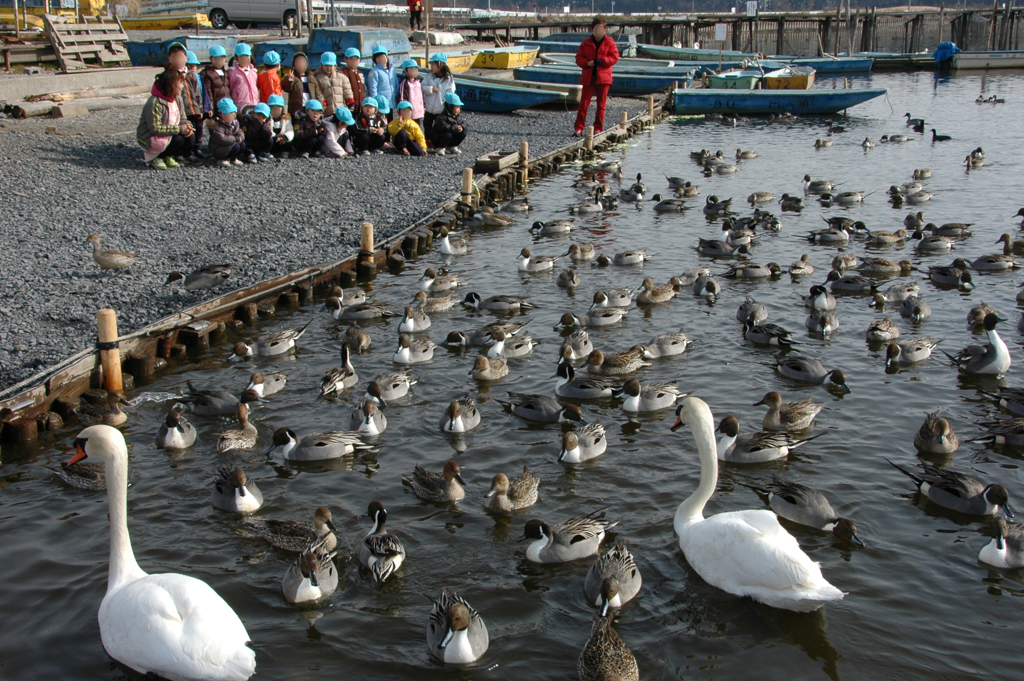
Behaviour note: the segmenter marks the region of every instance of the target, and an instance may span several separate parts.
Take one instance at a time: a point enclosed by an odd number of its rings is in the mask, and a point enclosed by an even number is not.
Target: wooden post
[[[520,165],[524,172],[523,186],[525,187],[528,183],[529,177],[529,142],[524,140],[520,145]]]
[[[313,4],[312,0],[305,0],[307,7],[307,23],[309,32],[311,33],[314,27],[314,17]]]
[[[470,166],[463,169],[462,181],[461,198],[462,202],[468,205],[472,203],[473,189],[473,170]]]
[[[592,152],[594,148],[594,127],[595,126],[591,125],[586,128],[585,141],[585,148],[588,152]]]
[[[375,250],[374,239],[374,228],[372,223],[364,221],[361,225],[361,240],[360,238],[361,249],[360,256],[357,262],[357,278],[362,280],[371,279],[375,275],[376,265],[374,254]]]
[[[295,29],[297,38],[302,38],[302,0],[295,0],[295,19],[296,25]]]
[[[18,0],[13,0],[12,8],[13,10],[13,18],[15,29],[15,36],[16,40],[21,41],[20,31],[20,27],[18,21]]]
[[[775,54],[780,55],[785,54],[784,45],[784,32],[785,20],[780,18],[777,22],[776,37],[776,43]]]
[[[838,56],[840,45],[840,35],[841,37],[840,24],[842,21],[842,16],[843,0],[840,0],[837,7],[836,21],[835,30],[833,56]]]
[[[939,28],[939,36],[938,41],[939,43],[943,42],[944,30],[945,3],[943,1],[940,5]]]
[[[118,336],[116,312],[111,309],[105,308],[99,310],[97,314],[98,326],[98,345],[100,352],[100,359],[105,379],[105,389],[109,392],[121,392],[123,388],[120,354],[117,344]]]
[[[988,50],[996,50],[996,25],[998,13],[998,0],[994,0],[992,11],[992,16],[990,24],[990,33],[988,43]]]
[[[628,112],[624,110],[621,113],[620,128],[624,131],[626,130],[628,123]]]
[[[654,117],[655,103],[653,95],[648,95],[647,100],[648,115],[650,120],[650,124],[654,124]]]

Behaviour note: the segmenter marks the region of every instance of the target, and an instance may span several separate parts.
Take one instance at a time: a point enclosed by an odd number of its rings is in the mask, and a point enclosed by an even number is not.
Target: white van
[[[250,24],[267,23],[274,24],[289,23],[296,15],[296,0],[208,0],[206,13],[214,29],[226,29],[230,23],[239,28],[247,28]],[[326,8],[322,0],[313,0],[313,12],[318,15],[325,15]],[[305,24],[308,0],[300,0],[301,16]]]

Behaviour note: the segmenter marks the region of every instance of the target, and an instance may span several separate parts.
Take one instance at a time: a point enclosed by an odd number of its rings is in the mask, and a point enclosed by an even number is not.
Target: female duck
[[[814,403],[810,398],[801,402],[783,403],[781,395],[777,392],[773,391],[766,394],[761,400],[752,406],[766,405],[769,410],[763,419],[762,428],[767,431],[799,431],[809,428],[814,419],[823,408],[822,406]]]
[[[75,463],[90,456],[104,463],[107,483],[109,519],[111,528],[109,573],[106,592],[99,609],[99,628],[104,648],[111,657],[139,673],[173,679],[219,679],[244,680],[255,674],[255,652],[246,646],[250,639],[242,622],[227,603],[203,581],[183,575],[171,573],[148,575],[138,566],[132,550],[127,521],[127,447],[120,432],[110,426],[98,425],[84,429],[75,440],[76,453],[69,463]]]
[[[604,518],[608,508],[603,508],[586,515],[569,519],[550,527],[541,520],[531,520],[526,523],[523,536],[517,541],[533,540],[527,548],[526,557],[528,561],[536,563],[558,563],[574,561],[594,555],[598,550],[607,530],[617,525],[619,521],[609,522]]]
[[[689,396],[678,409],[674,430],[685,424],[692,428],[701,461],[701,479],[697,490],[679,506],[673,522],[681,548],[689,563],[708,583],[734,595],[750,597],[770,606],[803,612],[816,610],[827,602],[841,599],[845,595],[825,580],[819,567],[800,548],[798,543],[780,524],[775,514],[765,510],[752,510],[718,514],[704,519],[703,509],[717,487],[718,469],[711,411],[703,401]]]
[[[589,373],[599,375],[620,375],[633,373],[650,364],[643,361],[644,351],[642,346],[636,345],[626,351],[614,353],[604,354],[599,350],[595,350],[590,353],[586,366]]]
[[[484,504],[485,510],[502,513],[508,513],[527,508],[535,504],[538,498],[538,488],[541,480],[524,465],[522,475],[511,481],[503,474],[496,474],[492,480],[491,488],[485,496],[489,501]]]
[[[509,370],[507,362],[504,358],[500,357],[489,358],[485,356],[478,356],[475,361],[474,368],[470,371],[470,375],[476,380],[481,381],[494,381],[499,380],[508,374]]]
[[[938,417],[938,410],[931,412],[926,412],[926,418],[919,430],[915,435],[914,440],[915,447],[921,452],[944,455],[953,454],[959,447],[959,442],[955,433],[946,419]]]
[[[614,611],[607,616],[596,618],[589,638],[577,662],[577,673],[580,681],[639,681],[640,677],[636,659],[628,647],[612,627]]]
[[[248,421],[249,410],[246,404],[242,403],[237,406],[237,418],[241,428],[223,432],[218,441],[218,452],[224,452],[238,449],[243,450],[250,450],[256,447],[258,435],[257,428]]]
[[[643,280],[642,289],[635,301],[640,304],[654,304],[666,302],[675,297],[676,293],[675,287],[671,284],[667,284],[656,287],[652,278],[648,277]]]
[[[464,487],[466,483],[462,478],[459,464],[454,461],[448,461],[444,466],[441,473],[430,472],[417,463],[414,472],[410,475],[402,475],[402,483],[409,486],[418,498],[428,501],[450,503],[458,502],[465,497]]]
[[[866,332],[866,340],[870,342],[884,342],[894,340],[900,336],[900,331],[889,316],[879,320],[875,320],[871,322]]]
[[[427,628],[427,643],[430,654],[439,661],[449,664],[468,664],[476,661],[484,655],[490,643],[486,626],[479,613],[455,592],[445,587],[442,591],[440,597],[433,603]]]
[[[253,532],[280,550],[299,554],[316,541],[321,541],[326,551],[334,551],[337,545],[336,528],[332,520],[332,512],[326,507],[318,507],[314,512],[312,525],[301,521],[272,519],[262,520],[248,520],[249,526]]]

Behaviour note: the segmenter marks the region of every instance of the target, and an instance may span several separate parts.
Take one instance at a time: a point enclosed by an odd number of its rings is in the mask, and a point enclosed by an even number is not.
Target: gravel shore
[[[342,259],[358,250],[359,223],[372,221],[380,242],[419,219],[459,189],[462,169],[478,156],[497,149],[517,149],[521,140],[529,140],[532,155],[539,155],[571,143],[572,111],[528,110],[509,115],[466,114],[470,134],[461,155],[415,159],[389,155],[344,159],[299,159],[229,168],[195,166],[165,171],[145,170],[134,136],[140,106],[99,112],[77,119],[0,120],[0,169],[7,188],[0,195],[0,212],[4,223],[0,244],[0,390],[40,371],[95,343],[96,310],[107,306],[117,310],[122,335],[218,294],[163,286],[168,273],[216,263],[233,263],[232,277],[220,293],[305,267]],[[85,240],[92,233],[99,234],[103,248],[136,252],[144,263],[119,272],[102,271],[93,261]],[[645,105],[639,100],[609,99],[606,121],[618,121],[623,109],[635,116]]]

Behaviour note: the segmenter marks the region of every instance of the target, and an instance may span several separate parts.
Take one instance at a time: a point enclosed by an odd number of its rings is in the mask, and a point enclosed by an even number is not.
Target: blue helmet
[[[403,102],[399,102],[396,108],[400,110],[403,109],[411,109],[413,108],[412,104],[408,101],[401,101]]]
[[[250,56],[251,58],[252,52],[251,47],[249,44],[242,42],[236,44],[234,52],[236,57],[239,56]]]
[[[449,93],[445,94],[444,100],[447,105],[463,107],[463,103],[460,97],[455,93]]]
[[[323,106],[321,102],[315,98],[311,98],[304,106],[306,110],[323,111]]]
[[[188,50],[187,53],[187,65],[200,65],[200,62],[196,54],[192,51]]]
[[[334,116],[339,123],[342,123],[350,126],[355,124],[354,118],[350,110],[344,107],[340,107],[334,111]]]
[[[378,102],[376,98],[372,97],[367,97],[362,101],[361,106],[371,106],[377,109],[378,105]]]
[[[209,50],[209,55],[211,58],[218,57],[227,57],[226,49],[222,45],[216,44],[211,46]]]
[[[269,96],[267,104],[271,107],[275,106],[279,106],[284,107],[285,103],[283,96],[274,94]]]
[[[382,45],[379,45],[374,48],[372,52],[372,56],[375,57],[379,54],[389,55],[389,53],[386,47]]]
[[[337,64],[337,55],[333,52],[328,51],[321,54],[320,61],[321,66],[333,66]]]
[[[281,58],[279,53],[273,50],[266,53],[263,57],[263,64],[266,66],[278,66],[281,62]]]
[[[383,114],[387,114],[391,111],[389,102],[387,98],[383,95],[377,95],[375,98],[377,105],[378,111]]]
[[[401,67],[404,70],[410,68],[419,68],[419,64],[413,59],[409,58],[402,62]]]
[[[439,52],[430,57],[429,62],[447,63],[448,58],[446,54],[447,53]]]
[[[223,114],[236,113],[238,110],[237,106],[231,98],[222,98],[217,103],[217,111]]]
[[[269,118],[271,114],[269,104],[260,102],[256,105],[253,110],[253,114],[261,114],[266,117]]]
[[[362,57],[361,53],[359,49],[354,47],[350,47],[345,51],[344,55],[346,59],[354,57]]]

